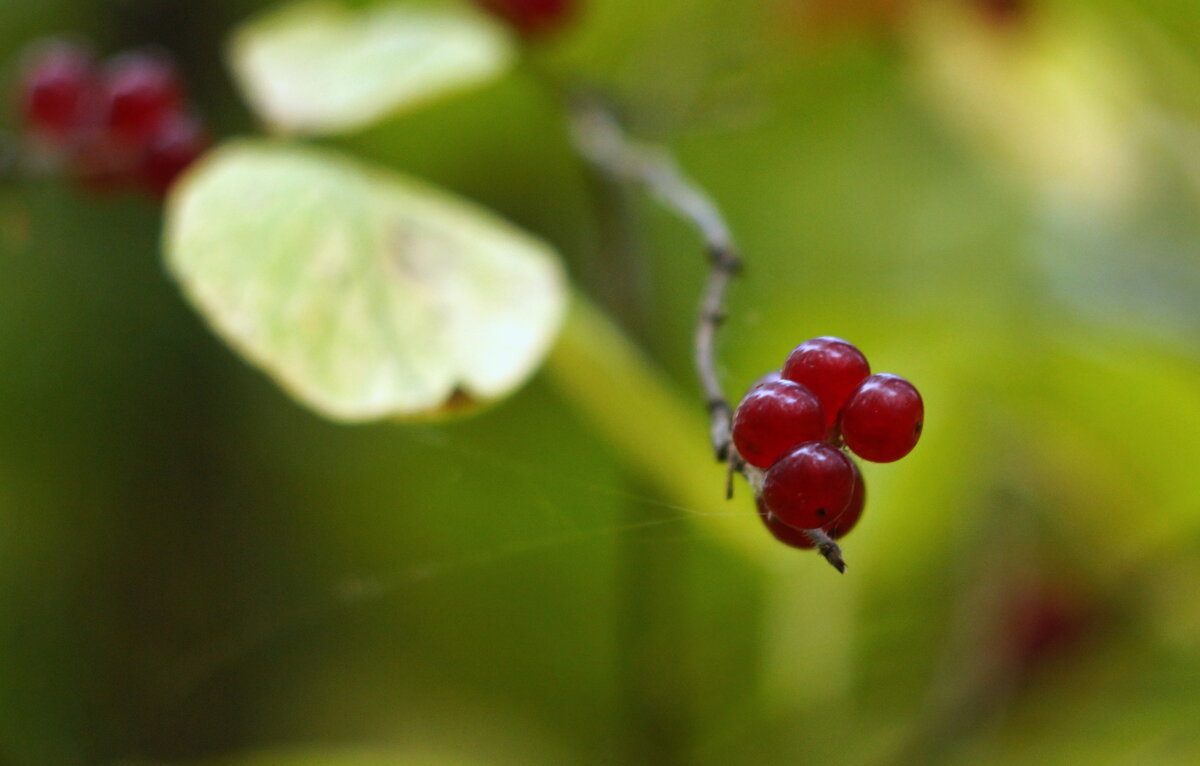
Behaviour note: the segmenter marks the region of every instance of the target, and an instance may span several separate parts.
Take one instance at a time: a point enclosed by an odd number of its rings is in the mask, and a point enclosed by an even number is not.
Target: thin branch
[[[669,153],[662,149],[633,141],[627,135],[611,110],[602,100],[590,95],[576,95],[569,100],[569,114],[574,144],[581,155],[599,171],[621,182],[644,186],[665,207],[693,226],[703,241],[711,268],[703,293],[694,336],[696,369],[710,419],[710,440],[716,459],[728,465],[727,496],[732,496],[732,472],[741,473],[753,484],[749,469],[732,445],[731,430],[733,410],[720,385],[715,352],[717,331],[726,318],[725,302],[730,283],[742,268],[742,261],[724,217],[707,193],[684,174]],[[805,531],[819,552],[841,573],[846,566],[837,543],[819,529]]]
[[[732,409],[722,390],[716,373],[715,342],[716,331],[725,318],[724,302],[728,286],[742,266],[727,225],[712,200],[684,175],[665,151],[630,142],[611,112],[597,98],[577,97],[572,102],[572,125],[575,144],[588,161],[599,170],[623,182],[644,185],[662,204],[693,225],[704,241],[712,267],[704,294],[695,336],[696,366],[711,421],[711,440],[717,460],[728,460],[730,449],[730,424]]]
[[[835,569],[844,574],[846,569],[846,564],[842,556],[840,547],[830,536],[820,529],[810,529],[803,531],[815,545],[817,550]]]

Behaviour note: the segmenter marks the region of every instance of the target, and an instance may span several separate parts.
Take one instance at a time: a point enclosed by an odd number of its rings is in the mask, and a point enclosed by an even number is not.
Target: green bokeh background
[[[87,196],[55,181],[7,182],[0,192],[0,764],[439,764],[1197,764],[1200,755],[1200,237],[1200,5],[1186,0],[1029,0],[1015,17],[985,17],[981,2],[594,0],[573,27],[527,65],[604,86],[638,134],[667,143],[724,209],[748,258],[721,341],[722,373],[734,394],[809,336],[832,333],[855,341],[880,371],[899,371],[920,386],[928,405],[924,442],[902,463],[864,467],[871,498],[861,526],[844,543],[851,570],[840,577],[813,554],[784,555],[763,533],[760,556],[711,533],[707,513],[665,490],[682,477],[721,497],[721,468],[692,460],[705,437],[689,342],[705,265],[692,232],[642,198],[608,189],[573,157],[558,106],[529,71],[326,144],[436,182],[489,206],[556,245],[574,279],[645,351],[686,413],[695,441],[648,464],[601,431],[559,375],[538,375],[512,398],[476,417],[440,425],[334,426],[303,410],[209,334],[165,274],[158,251],[160,212],[143,199]],[[199,107],[221,137],[256,131],[221,62],[228,30],[268,4],[241,0],[199,2],[0,0],[0,61],[44,34],[75,33],[105,52],[153,42],[177,54]],[[629,424],[649,416],[602,364]],[[759,525],[743,488],[722,523]],[[1088,162],[1056,161],[1085,144]]]

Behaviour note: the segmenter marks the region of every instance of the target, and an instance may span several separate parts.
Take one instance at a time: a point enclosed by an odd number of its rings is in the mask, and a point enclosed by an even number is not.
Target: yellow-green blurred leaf
[[[268,125],[281,132],[320,134],[342,132],[364,127],[392,113],[407,109],[444,95],[484,83],[505,73],[514,59],[514,45],[507,33],[488,19],[464,9],[391,3],[356,12],[332,3],[314,2],[292,5],[247,24],[231,39],[230,56],[233,72],[247,100]]]
[[[1137,137],[1137,119],[1143,100],[1142,86],[1121,49],[1102,25],[1084,14],[1041,9],[1019,29],[1001,30],[963,4],[929,4],[913,26],[913,49],[919,85],[948,124],[978,149],[981,159],[1014,172],[1036,192],[1106,210],[1128,201],[1137,190],[1142,170]]]
[[[538,365],[558,330],[565,303],[563,279],[555,254],[546,245],[471,204],[397,174],[370,168],[328,152],[284,144],[241,142],[216,150],[181,184],[168,205],[167,262],[189,298],[222,337],[304,403],[332,419],[356,421],[387,417],[427,417],[507,395]]]

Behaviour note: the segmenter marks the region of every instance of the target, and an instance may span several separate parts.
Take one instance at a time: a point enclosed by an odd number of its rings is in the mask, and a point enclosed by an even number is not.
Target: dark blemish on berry
[[[919,435],[922,433],[923,425],[923,420],[915,424],[914,431],[915,435]]]
[[[827,510],[824,508],[818,508],[816,511],[816,515],[823,517],[827,515]]]

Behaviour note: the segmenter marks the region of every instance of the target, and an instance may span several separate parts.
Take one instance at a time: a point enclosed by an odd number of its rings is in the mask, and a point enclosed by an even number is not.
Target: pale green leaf
[[[556,256],[546,245],[467,202],[397,174],[370,168],[327,151],[270,142],[239,142],[214,151],[182,181],[168,204],[167,263],[189,298],[222,337],[304,403],[332,419],[357,421],[388,417],[426,417],[507,395],[539,364],[557,332],[565,306],[564,282]]]
[[[482,84],[505,73],[513,62],[515,47],[509,34],[487,18],[466,8],[391,3],[362,10],[350,10],[334,3],[308,2],[284,8],[247,24],[234,35],[229,51],[235,77],[250,104],[269,126],[280,132],[311,134],[337,133],[364,127],[388,115],[457,91]]]

